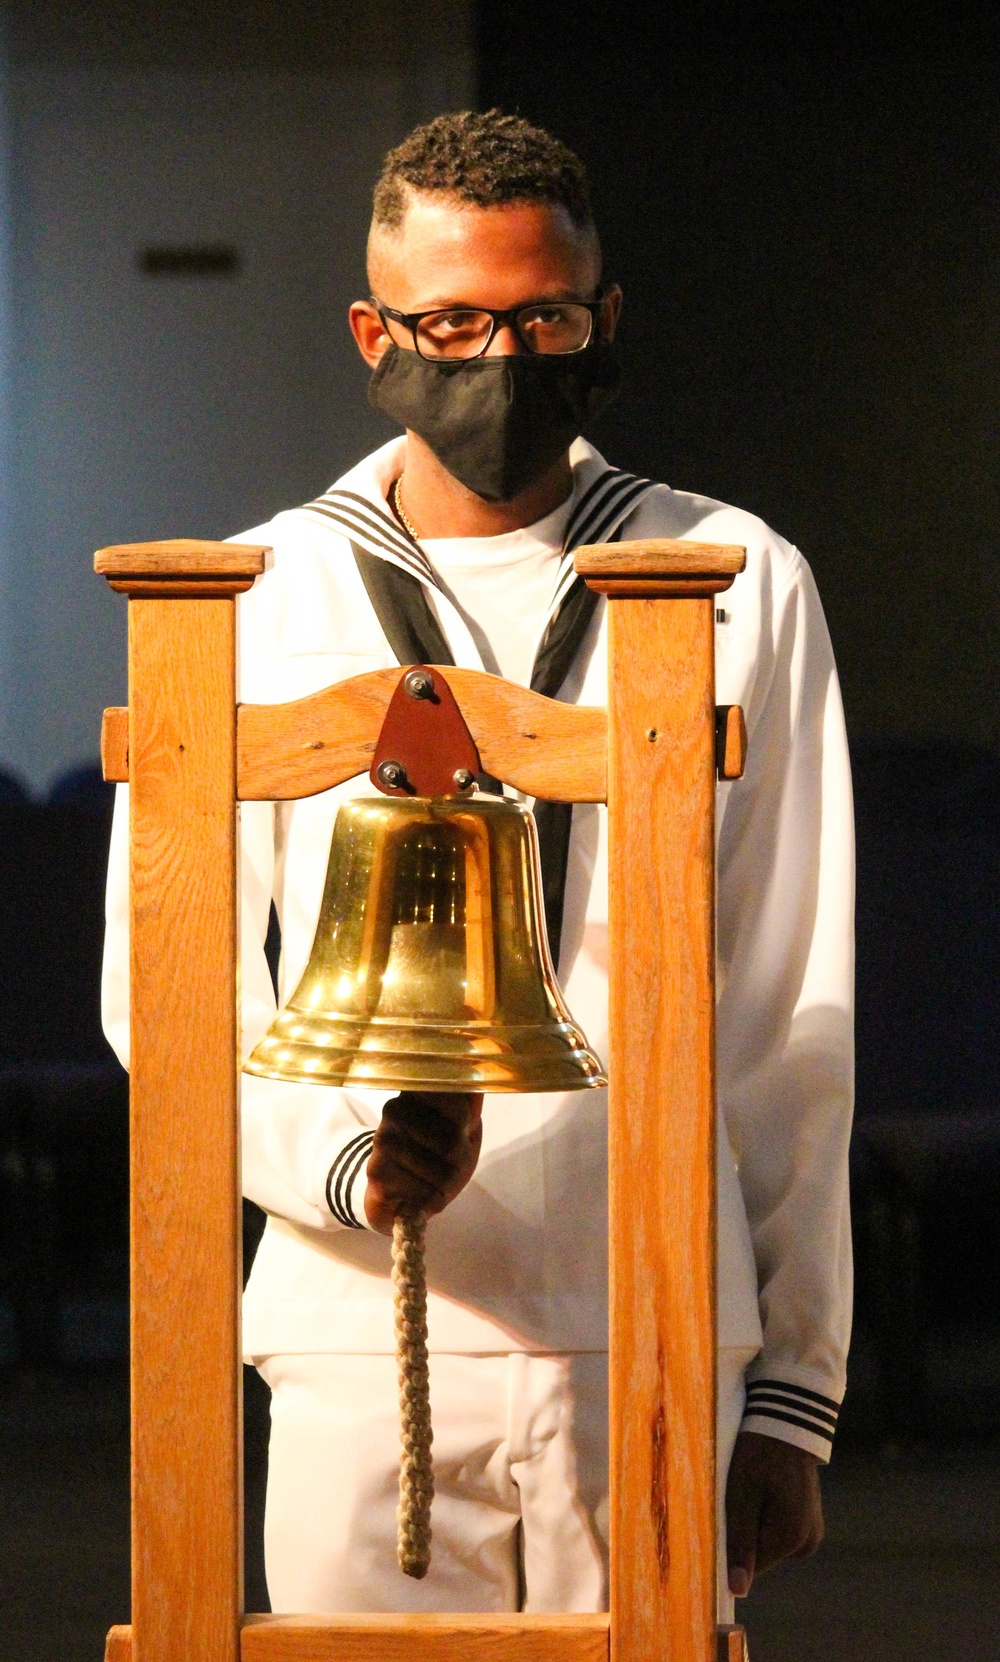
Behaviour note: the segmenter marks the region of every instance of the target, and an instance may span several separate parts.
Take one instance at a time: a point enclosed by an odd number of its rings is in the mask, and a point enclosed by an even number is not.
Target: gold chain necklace
[[[391,488],[391,495],[393,508],[404,528],[415,541],[420,541],[419,534],[402,507],[400,486],[402,475],[396,478]]]

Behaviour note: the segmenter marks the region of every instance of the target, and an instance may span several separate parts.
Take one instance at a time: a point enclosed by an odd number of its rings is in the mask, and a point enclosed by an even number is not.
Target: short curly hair
[[[468,203],[486,207],[526,201],[561,205],[578,228],[594,226],[587,173],[580,158],[552,135],[522,118],[493,109],[484,112],[464,111],[442,115],[416,127],[398,146],[388,152],[374,190],[373,226],[393,232],[401,228],[407,208],[407,189],[450,194]]]

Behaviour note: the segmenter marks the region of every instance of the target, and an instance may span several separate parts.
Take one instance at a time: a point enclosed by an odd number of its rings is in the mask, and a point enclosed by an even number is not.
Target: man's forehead
[[[369,243],[369,277],[374,294],[403,311],[467,301],[500,306],[515,303],[518,297],[577,293],[594,288],[600,273],[600,250],[594,231],[576,226],[561,203],[517,202],[484,207],[441,192],[411,192],[403,225],[394,231],[373,225]]]

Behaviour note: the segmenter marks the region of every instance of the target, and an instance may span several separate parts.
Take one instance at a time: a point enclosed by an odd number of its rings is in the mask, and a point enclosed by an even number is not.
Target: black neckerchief
[[[438,588],[436,576],[422,549],[390,516],[361,496],[335,488],[309,506],[310,510],[335,521],[348,537],[364,586],[390,647],[401,665],[417,663],[454,665],[454,656],[427,598],[426,587]],[[616,541],[624,521],[653,486],[652,482],[608,468],[593,481],[570,512],[550,616],[536,655],[530,682],[531,689],[553,699],[557,697],[582,645],[599,599],[573,571],[573,550],[589,541]],[[573,804],[539,799],[533,808],[539,839],[544,910],[553,963],[558,966],[562,931]],[[497,793],[503,788],[487,774],[478,781],[480,788]]]

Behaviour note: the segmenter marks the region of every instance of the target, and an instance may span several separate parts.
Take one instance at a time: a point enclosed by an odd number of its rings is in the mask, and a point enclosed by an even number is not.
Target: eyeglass
[[[579,352],[589,344],[605,301],[600,293],[596,301],[534,301],[508,309],[474,308],[450,308],[405,314],[372,299],[385,328],[388,319],[410,331],[416,351],[424,358],[464,360],[482,357],[500,327],[510,327],[528,352],[543,355],[559,355]]]

